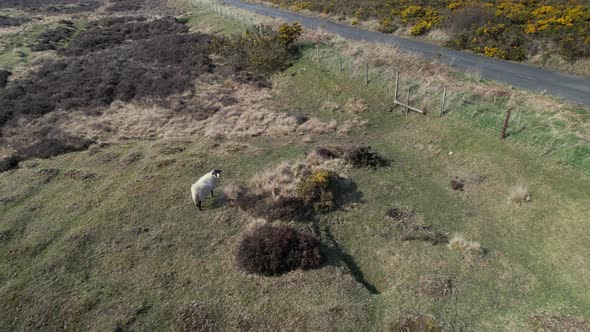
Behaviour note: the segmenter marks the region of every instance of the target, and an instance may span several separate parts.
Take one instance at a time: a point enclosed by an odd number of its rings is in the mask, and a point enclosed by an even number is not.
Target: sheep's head
[[[219,178],[221,174],[222,171],[220,170],[213,170],[212,173],[213,176],[217,178]]]

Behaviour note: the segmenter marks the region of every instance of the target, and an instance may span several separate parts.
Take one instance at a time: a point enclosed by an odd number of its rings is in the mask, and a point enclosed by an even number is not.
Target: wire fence
[[[511,115],[508,120],[506,133],[502,139],[506,142],[518,146],[535,154],[541,158],[552,160],[564,165],[568,165],[590,176],[590,142],[585,136],[570,130],[567,125],[548,115],[531,108],[530,105],[512,105],[509,96],[494,96],[492,100],[465,89],[454,89],[441,86],[431,86],[425,83],[425,78],[419,73],[410,73],[389,68],[377,67],[352,56],[345,56],[339,47],[319,43],[313,44],[300,42],[299,47],[304,50],[303,57],[316,62],[325,70],[348,75],[353,79],[358,80],[358,84],[369,85],[375,89],[382,89],[385,98],[383,107],[397,107],[406,112],[424,111],[425,116],[441,117],[464,124],[476,129],[480,132],[500,139],[508,108],[511,108]],[[252,26],[256,24],[256,14],[221,5],[214,0],[191,0],[193,6],[197,9],[216,14],[245,26]]]

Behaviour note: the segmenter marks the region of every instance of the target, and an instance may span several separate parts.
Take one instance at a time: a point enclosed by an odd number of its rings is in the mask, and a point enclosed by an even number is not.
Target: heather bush
[[[319,241],[311,236],[286,226],[274,226],[269,224],[265,224],[254,229],[252,233],[245,235],[240,244],[237,253],[237,263],[239,267],[248,272],[268,276],[273,276],[282,274],[297,269],[307,269],[317,267],[322,263],[322,257]]]
[[[7,84],[8,83],[8,79],[12,74],[12,72],[5,70],[0,69],[0,88],[4,88]]]
[[[347,163],[356,168],[361,168],[365,167],[372,168],[383,167],[389,165],[389,161],[378,153],[372,150],[371,146],[347,145],[332,145],[334,146],[317,147],[311,152],[321,158],[328,159],[341,158]]]
[[[469,31],[476,27],[481,26],[493,20],[495,16],[494,11],[490,8],[482,6],[467,6],[469,7],[464,7],[450,13],[447,17],[444,24],[451,34],[455,34],[464,33]]]
[[[242,188],[235,199],[235,204],[241,209],[248,212],[250,215],[270,221],[280,220],[287,221],[305,221],[310,220],[313,216],[313,207],[308,204],[301,198],[292,196],[284,196],[272,197],[254,194],[246,189]]]

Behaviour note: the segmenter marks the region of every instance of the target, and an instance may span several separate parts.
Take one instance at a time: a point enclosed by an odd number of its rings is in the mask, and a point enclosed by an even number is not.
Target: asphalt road
[[[275,18],[280,18],[290,21],[297,21],[307,28],[317,28],[322,27],[326,30],[349,39],[380,42],[394,44],[404,51],[413,52],[429,58],[439,57],[441,61],[458,69],[479,72],[483,78],[500,81],[519,88],[541,92],[581,104],[590,105],[590,79],[539,68],[524,64],[495,59],[468,53],[381,33],[368,31],[362,29],[327,21],[257,4],[247,3],[236,0],[220,0],[224,3],[262,15]]]

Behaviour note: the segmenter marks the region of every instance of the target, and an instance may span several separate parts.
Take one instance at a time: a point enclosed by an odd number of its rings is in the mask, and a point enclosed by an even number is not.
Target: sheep
[[[212,197],[215,197],[213,191],[219,179],[222,170],[213,170],[203,176],[195,183],[191,186],[191,195],[194,202],[201,212],[202,208],[201,206],[202,200],[205,200],[210,192]]]

